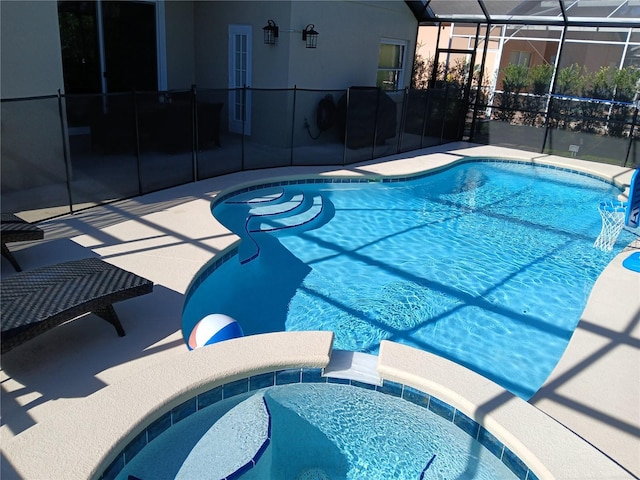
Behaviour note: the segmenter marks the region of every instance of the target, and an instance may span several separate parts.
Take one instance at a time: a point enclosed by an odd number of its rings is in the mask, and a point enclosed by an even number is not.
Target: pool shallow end
[[[192,351],[187,350],[170,359],[139,371],[121,381],[98,391],[72,410],[63,409],[4,444],[1,479],[87,479],[98,478],[122,448],[149,424],[168,411],[196,395],[219,385],[257,374],[301,366],[322,368],[329,363],[333,337],[333,332],[279,332],[230,340]]]
[[[333,332],[280,332],[234,339],[192,352],[185,352],[97,392],[72,411],[62,411],[28,430],[4,445],[3,479],[20,478],[98,478],[120,450],[151,422],[188,399],[221,384],[278,369],[311,367],[324,368],[330,363]],[[611,479],[633,478],[598,451],[539,410],[486,379],[454,363],[423,351],[384,340],[381,346],[377,367],[378,374],[384,379],[412,386],[440,398],[483,425],[528,465],[541,478],[604,478]]]

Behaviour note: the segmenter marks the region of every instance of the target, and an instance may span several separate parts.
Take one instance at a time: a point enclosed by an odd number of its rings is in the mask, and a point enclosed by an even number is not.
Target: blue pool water
[[[172,479],[223,478],[238,471],[252,457],[256,464],[236,478],[247,480],[280,479],[305,480],[329,480],[450,479],[459,478],[485,480],[514,479],[518,477],[498,458],[507,455],[499,451],[492,452],[475,438],[480,437],[493,449],[494,445],[478,427],[446,420],[424,406],[373,390],[347,385],[324,383],[302,383],[270,387],[222,400],[191,415],[169,428],[146,445],[120,472],[117,478]]]
[[[615,200],[620,191],[608,183],[583,175],[539,166],[502,162],[469,162],[420,179],[386,183],[310,183],[275,186],[238,194],[217,204],[213,213],[220,221],[243,238],[237,256],[224,263],[189,292],[183,313],[183,328],[186,338],[198,320],[211,313],[223,313],[237,319],[246,335],[273,331],[334,330],[336,349],[377,353],[381,339],[387,339],[429,351],[464,365],[526,399],[539,389],[560,358],[580,318],[595,280],[616,253],[631,241],[631,234],[623,230],[612,253],[592,248],[601,227],[598,203]]]

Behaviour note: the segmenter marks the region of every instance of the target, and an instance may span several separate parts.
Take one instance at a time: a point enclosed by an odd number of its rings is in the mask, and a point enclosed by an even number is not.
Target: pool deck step
[[[377,371],[378,357],[376,356],[364,353],[340,350],[334,350],[331,355],[330,363],[325,367],[324,374],[325,377],[340,379],[350,379],[373,385],[382,385],[382,380]]]

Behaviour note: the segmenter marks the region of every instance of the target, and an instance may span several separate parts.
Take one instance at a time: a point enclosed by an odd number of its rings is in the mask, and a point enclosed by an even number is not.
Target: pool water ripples
[[[280,408],[289,410],[322,433],[347,461],[347,470],[340,478],[354,479],[363,478],[371,479],[418,478],[431,456],[437,454],[426,478],[441,479],[449,478],[512,479],[513,475],[494,457],[452,423],[443,421],[427,409],[388,395],[381,395],[377,392],[340,385],[321,386],[310,384],[298,384],[280,388],[272,388],[265,395],[273,410]],[[291,473],[284,471],[278,478],[295,478]],[[278,434],[278,425],[274,423],[274,435]],[[320,455],[311,455],[310,462]],[[291,461],[294,465],[298,459],[293,457]]]
[[[374,385],[356,386],[327,382],[274,385],[221,399],[180,420],[159,434],[131,458],[116,478],[148,478],[159,479],[240,478],[245,480],[283,479],[306,480],[345,480],[434,479],[512,480],[519,477],[508,466],[506,449],[489,441],[479,425],[441,401],[405,386],[393,395],[374,390]],[[241,468],[249,458],[256,461],[249,469]]]
[[[246,334],[273,331],[274,326],[288,330],[334,330],[335,348],[376,354],[382,338],[397,341],[444,356],[490,378],[526,400],[538,390],[558,362],[580,318],[595,280],[616,253],[631,241],[631,233],[623,231],[613,252],[602,252],[592,247],[601,227],[598,203],[616,198],[620,191],[606,182],[583,175],[533,165],[493,162],[469,162],[424,178],[393,183],[288,185],[284,188],[309,191],[308,195],[321,195],[333,216],[318,228],[292,228],[262,245],[259,258],[243,266],[232,260],[213,272],[189,298],[183,314],[183,328],[187,333],[199,319],[210,313],[224,313],[238,320]],[[234,206],[222,204],[213,211],[218,218],[231,218]],[[273,294],[278,288],[288,291],[287,296]]]

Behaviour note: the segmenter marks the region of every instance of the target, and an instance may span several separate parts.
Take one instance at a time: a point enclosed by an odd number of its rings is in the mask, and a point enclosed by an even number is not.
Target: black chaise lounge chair
[[[11,213],[2,213],[0,223],[1,253],[12,265],[16,271],[20,272],[21,268],[18,263],[9,250],[6,244],[12,242],[38,240],[43,239],[45,233],[40,228],[23,220]]]
[[[97,258],[89,258],[52,265],[26,272],[18,273],[0,282],[1,353],[5,353],[23,343],[66,321],[87,313],[92,312],[114,325],[119,336],[124,336],[125,332],[113,308],[113,303],[152,292],[153,282],[105,262]]]

